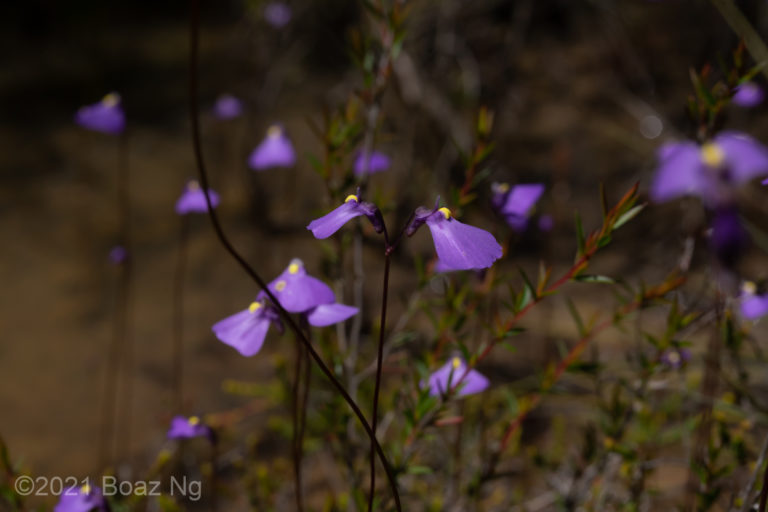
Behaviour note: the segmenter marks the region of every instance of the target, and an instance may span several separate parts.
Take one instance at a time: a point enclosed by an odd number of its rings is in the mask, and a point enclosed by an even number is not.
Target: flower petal
[[[742,299],[741,306],[741,312],[744,317],[753,320],[759,318],[768,314],[768,295],[748,295]]]
[[[203,213],[207,212],[207,203],[202,189],[187,186],[184,191],[175,204],[175,210],[177,214],[182,215],[190,213]],[[220,201],[219,195],[214,191],[208,188],[208,194],[212,207],[216,208]]]
[[[442,212],[438,211],[426,221],[432,235],[439,262],[438,268],[440,272],[459,270],[480,269],[489,267],[502,256],[502,248],[491,233],[476,227],[464,224],[453,218],[446,219]]]
[[[487,378],[475,370],[470,370],[465,377],[464,375],[467,371],[466,363],[460,358],[455,357],[447,362],[439,369],[429,376],[428,384],[431,396],[440,396],[448,392],[453,385],[461,380],[461,383],[457,391],[457,396],[464,396],[481,392],[488,388],[490,384]]]
[[[296,161],[296,156],[292,144],[279,127],[271,127],[267,136],[251,154],[249,158],[249,166],[255,170],[262,170],[273,167],[292,167]]]
[[[307,319],[310,324],[317,327],[322,327],[338,323],[344,321],[358,313],[358,308],[338,303],[323,304],[316,307],[307,314]]]
[[[724,151],[728,167],[731,173],[731,179],[738,184],[746,183],[754,178],[768,175],[768,148],[753,138],[745,134],[733,131],[720,133],[713,141]]]
[[[650,192],[651,198],[657,202],[664,202],[685,195],[701,195],[706,186],[699,146],[692,142],[666,143],[657,151],[660,164],[656,172]]]
[[[378,151],[373,151],[369,154],[367,166],[362,152],[359,152],[356,157],[353,168],[356,175],[372,174],[388,170],[390,166],[390,160],[388,156]]]
[[[505,202],[499,211],[504,215],[527,216],[530,211],[543,193],[545,188],[544,184],[522,184],[514,186],[508,193]]]
[[[324,216],[312,221],[307,227],[317,239],[324,239],[329,237],[341,228],[345,223],[354,218],[365,214],[357,201],[349,200]]]
[[[270,321],[268,317],[259,311],[253,313],[249,310],[244,310],[221,321],[215,324],[212,329],[215,334],[220,341],[233,347],[244,356],[249,357],[254,355],[259,352],[263,345],[268,330],[270,325]]]

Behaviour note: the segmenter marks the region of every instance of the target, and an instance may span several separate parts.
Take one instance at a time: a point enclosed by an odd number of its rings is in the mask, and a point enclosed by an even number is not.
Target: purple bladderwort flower
[[[80,108],[75,115],[75,122],[80,126],[90,130],[113,135],[117,135],[123,132],[125,125],[125,115],[121,106],[121,98],[119,94],[113,92],[108,94],[100,101],[94,104],[88,105]]]
[[[754,82],[750,81],[743,83],[736,87],[735,92],[731,100],[735,104],[740,107],[749,108],[754,107],[763,102],[765,94],[761,86]]]
[[[685,348],[678,348],[674,347],[666,349],[662,352],[659,358],[660,363],[671,369],[679,369],[690,360],[691,354],[689,350]]]
[[[464,224],[455,219],[447,207],[438,207],[438,201],[433,209],[421,207],[417,208],[413,218],[406,230],[407,236],[412,236],[420,226],[426,223],[431,232],[438,259],[435,271],[442,272],[461,270],[477,270],[489,267],[504,254],[502,248],[491,233],[476,227]]]
[[[742,254],[749,247],[749,237],[741,222],[737,207],[732,206],[720,208],[716,208],[711,223],[711,229],[709,242],[712,250],[722,264],[729,268],[733,268]]]
[[[70,487],[63,490],[57,505],[53,508],[54,512],[105,512],[109,510],[108,505],[101,491],[98,487],[86,483],[79,487]]]
[[[742,292],[740,298],[740,310],[743,317],[751,320],[755,320],[768,314],[768,292],[760,292],[757,285],[753,282],[746,281],[742,286]]]
[[[353,167],[355,175],[360,176],[368,174],[372,174],[388,170],[391,164],[390,158],[384,153],[377,151],[371,151],[367,159],[367,165],[362,150],[356,155]]]
[[[467,372],[466,362],[459,357],[453,357],[439,369],[430,375],[427,384],[429,388],[430,395],[439,397],[444,395],[457,383],[461,380],[456,392],[457,396],[464,396],[479,393],[483,391],[489,387],[489,380],[484,376],[475,370],[469,370],[466,376],[463,375]]]
[[[268,331],[271,324],[275,324],[279,331],[283,330],[278,311],[272,305],[267,305],[265,301],[251,302],[249,308],[228,317],[214,324],[212,330],[220,341],[234,348],[242,355],[248,357],[255,355],[261,350]]]
[[[128,256],[127,250],[123,246],[117,245],[112,248],[109,253],[108,258],[113,265],[117,265],[121,264],[127,260]]]
[[[175,205],[175,212],[180,215],[185,215],[189,213],[207,213],[207,205],[205,195],[198,182],[194,180],[190,180],[186,184],[182,193]],[[207,193],[211,203],[212,208],[216,208],[220,200],[218,194],[214,191],[208,188]]]
[[[179,415],[173,418],[169,429],[166,436],[169,439],[189,439],[199,437],[206,437],[209,441],[214,442],[215,437],[213,429],[209,426],[202,422],[201,418],[197,416],[193,416],[187,417]]]
[[[292,167],[296,161],[296,157],[294,149],[291,142],[285,134],[283,128],[278,125],[273,125],[268,128],[266,137],[262,141],[254,150],[249,157],[249,166],[255,170],[262,170],[274,167]]]
[[[229,94],[223,94],[216,99],[212,110],[214,117],[220,120],[230,120],[241,116],[244,110],[242,101]]]
[[[701,146],[691,141],[669,143],[665,144],[658,150],[659,164],[650,192],[653,200],[659,202],[667,201],[684,195],[699,196],[709,208],[732,203],[735,189],[755,178],[768,175],[768,149],[750,136],[736,132],[723,132]]]
[[[317,239],[324,239],[331,236],[350,220],[356,217],[364,215],[368,218],[377,233],[381,233],[384,228],[383,219],[379,210],[373,203],[361,201],[359,197],[359,188],[358,193],[347,196],[343,204],[330,212],[324,216],[312,221],[307,227]]]
[[[322,327],[341,322],[358,313],[358,308],[336,303],[333,291],[323,282],[307,274],[303,264],[300,259],[293,259],[282,274],[267,285],[269,289],[283,308],[288,312],[304,314],[310,325]],[[275,323],[282,333],[282,326],[277,309],[267,302],[267,295],[263,290],[257,297],[257,302],[252,303],[249,308],[219,322],[213,326],[213,331],[221,341],[233,347],[245,356],[255,355],[262,347],[270,324]]]
[[[494,208],[500,215],[504,217],[508,225],[514,230],[519,232],[524,230],[527,226],[531,212],[543,193],[545,188],[543,184],[521,184],[511,187],[505,183],[492,183],[492,189],[493,195],[492,200],[492,204]]]
[[[264,19],[272,26],[276,28],[282,28],[290,22],[292,16],[292,12],[289,6],[283,2],[276,1],[274,2],[269,2],[264,8],[263,15],[264,13]]]

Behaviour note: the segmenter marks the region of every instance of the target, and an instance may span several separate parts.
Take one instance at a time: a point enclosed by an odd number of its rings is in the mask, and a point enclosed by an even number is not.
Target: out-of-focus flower
[[[79,487],[70,487],[62,491],[58,503],[54,508],[54,512],[105,512],[110,510],[101,490],[97,487],[86,483]]]
[[[126,261],[128,254],[127,250],[123,246],[117,245],[112,248],[109,253],[108,258],[110,262],[115,265],[119,265]]]
[[[378,151],[371,151],[367,159],[367,164],[362,151],[357,153],[353,167],[354,173],[359,176],[376,173],[388,170],[391,164],[390,159],[386,154]]]
[[[237,98],[229,94],[223,94],[216,99],[212,111],[215,117],[220,120],[228,120],[236,118],[242,115],[243,111],[243,103]]]
[[[740,299],[740,308],[742,316],[748,319],[753,320],[757,319],[768,314],[768,293],[760,293],[756,284],[752,282],[745,282],[742,286],[742,293]]]
[[[282,326],[278,313],[273,306],[267,305],[264,301],[252,302],[249,308],[226,318],[213,325],[212,330],[220,341],[231,346],[244,356],[249,357],[261,351],[269,326],[274,323],[282,332]]]
[[[710,207],[730,203],[734,188],[755,178],[768,175],[768,149],[754,139],[747,135],[735,132],[722,132],[712,140],[702,145],[689,141],[664,144],[658,151],[659,164],[651,189],[651,197],[658,202],[670,200],[684,195],[699,196]]]
[[[264,8],[263,15],[264,13],[264,19],[272,26],[276,28],[281,28],[288,24],[292,17],[292,12],[289,6],[283,2],[276,1],[274,2],[269,2]]]
[[[419,227],[426,223],[431,232],[438,259],[436,270],[442,272],[461,270],[477,270],[490,267],[494,261],[500,258],[503,252],[501,247],[491,233],[476,227],[464,224],[455,219],[449,209],[445,207],[438,208],[437,204],[433,210],[421,207],[417,209],[411,222],[405,231],[408,236],[412,236]]]
[[[487,378],[475,370],[471,370],[464,376],[468,369],[464,360],[459,357],[453,357],[439,369],[430,375],[427,385],[432,396],[443,396],[457,383],[461,381],[456,392],[457,396],[464,396],[479,393],[483,391],[489,387],[489,382]]]
[[[554,226],[554,220],[552,216],[547,214],[543,214],[539,219],[538,224],[538,228],[542,231],[551,231]]]
[[[213,430],[209,426],[202,422],[198,416],[193,416],[187,417],[179,415],[173,418],[167,434],[167,439],[186,439],[198,437],[205,437],[213,442],[214,436]]]
[[[710,244],[713,251],[721,263],[729,268],[734,267],[740,257],[747,248],[749,244],[749,237],[741,222],[737,208],[733,206],[728,206],[715,210],[711,225]]]
[[[504,217],[509,226],[516,231],[523,231],[527,227],[530,215],[536,203],[540,198],[544,191],[544,184],[522,184],[511,187],[505,183],[492,183],[492,189],[493,195],[492,200],[492,204],[494,208],[500,215]]]
[[[669,348],[664,350],[660,356],[659,361],[665,366],[672,369],[680,369],[684,364],[690,360],[691,356],[690,351],[684,348]]]
[[[177,201],[175,205],[175,212],[180,215],[185,215],[189,213],[207,213],[207,207],[205,195],[198,182],[190,179],[187,183],[182,194]],[[218,194],[214,191],[208,188],[207,193],[211,203],[212,208],[216,208],[220,200]]]
[[[112,135],[116,135],[122,133],[125,127],[125,116],[121,104],[121,98],[119,94],[113,92],[108,94],[100,101],[94,104],[88,105],[80,108],[75,115],[75,123],[82,127],[91,130]]]
[[[296,161],[296,155],[290,139],[286,136],[282,127],[278,125],[273,125],[267,130],[267,134],[263,141],[254,149],[249,158],[249,166],[255,170],[262,170],[274,167],[292,167]]]
[[[380,211],[373,203],[360,201],[359,195],[348,195],[343,204],[330,212],[324,216],[312,221],[307,227],[317,239],[324,239],[331,236],[350,220],[361,215],[365,215],[371,222],[378,233],[382,231],[384,226]]]
[[[748,81],[736,87],[734,94],[731,101],[738,106],[748,108],[754,107],[763,102],[765,94],[761,86],[754,82]]]

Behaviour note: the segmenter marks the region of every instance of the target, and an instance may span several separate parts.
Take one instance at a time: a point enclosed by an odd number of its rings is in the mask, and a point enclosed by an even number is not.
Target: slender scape
[[[278,310],[282,318],[305,347],[320,369],[336,388],[353,411],[373,443],[388,477],[397,510],[401,512],[402,508],[395,478],[389,463],[371,427],[368,423],[359,407],[324,362],[299,327],[296,322],[280,304],[265,282],[237,251],[226,236],[212,207],[208,191],[209,185],[200,143],[199,116],[197,104],[197,77],[199,34],[199,0],[191,0],[189,21],[190,37],[190,55],[188,85],[188,98],[194,155],[201,185],[205,195],[208,214],[219,241],[230,254],[263,291]]]

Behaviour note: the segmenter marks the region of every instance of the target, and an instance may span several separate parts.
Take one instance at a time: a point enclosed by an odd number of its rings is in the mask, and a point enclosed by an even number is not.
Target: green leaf
[[[590,275],[584,274],[586,275],[579,275],[574,278],[575,281],[584,282],[589,282],[610,284],[614,284],[616,281],[608,276],[600,275]]]
[[[646,204],[642,204],[635,206],[620,216],[613,225],[613,230],[618,229],[629,221],[636,216],[645,208]]]
[[[421,475],[432,474],[432,469],[426,466],[420,466],[416,465],[414,466],[409,466],[407,470],[407,474]]]

